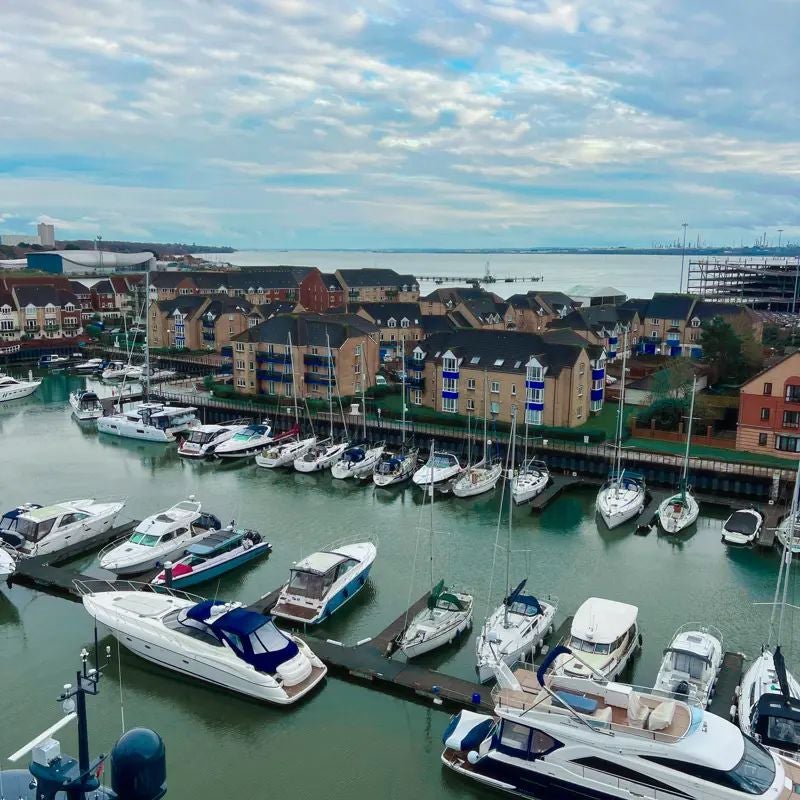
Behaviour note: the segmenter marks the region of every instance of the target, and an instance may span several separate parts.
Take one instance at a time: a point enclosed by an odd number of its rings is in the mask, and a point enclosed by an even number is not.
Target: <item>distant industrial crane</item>
[[[500,283],[535,283],[543,280],[543,275],[536,275],[517,277],[502,277],[493,275],[491,271],[490,263],[488,260],[485,264],[485,268],[483,276],[476,277],[472,276],[454,276],[450,275],[442,276],[424,276],[426,279],[431,280],[437,285],[441,285],[447,283],[465,283],[471,286],[477,287],[481,285]]]

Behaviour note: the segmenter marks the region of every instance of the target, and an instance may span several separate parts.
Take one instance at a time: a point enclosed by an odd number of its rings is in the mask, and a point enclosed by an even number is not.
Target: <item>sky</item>
[[[746,245],[766,231],[769,239],[800,240],[800,0],[409,0],[86,0],[3,0],[0,4],[0,233],[30,233],[37,220],[55,221],[58,237],[175,241],[271,248],[485,248],[623,244],[637,246],[676,240],[687,221],[689,241]]]

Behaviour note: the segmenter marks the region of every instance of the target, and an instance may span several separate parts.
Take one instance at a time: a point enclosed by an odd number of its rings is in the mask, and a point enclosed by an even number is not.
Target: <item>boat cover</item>
[[[365,453],[363,448],[358,447],[356,448],[350,448],[344,452],[344,459],[356,463],[363,461],[365,457]]]
[[[377,470],[379,474],[391,474],[399,470],[402,461],[398,456],[394,456],[379,463]]]
[[[739,533],[748,536],[752,536],[755,532],[759,524],[759,519],[752,512],[744,511],[736,511],[725,524],[725,529],[731,532]]]
[[[460,599],[448,591],[442,579],[431,591],[427,601],[427,606],[430,611],[438,607],[444,607],[450,606],[460,611],[464,609],[464,605]]]
[[[528,579],[524,579],[518,585],[505,599],[504,603],[512,612],[529,616],[534,616],[543,613],[539,601],[533,595],[523,595],[522,592]]]
[[[477,749],[490,733],[494,725],[494,721],[492,717],[467,710],[463,710],[452,718],[443,735],[443,742],[445,746],[454,750],[465,751]]]

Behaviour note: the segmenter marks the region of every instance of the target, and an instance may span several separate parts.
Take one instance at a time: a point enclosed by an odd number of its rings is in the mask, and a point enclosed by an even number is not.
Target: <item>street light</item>
[[[681,260],[680,285],[679,288],[679,292],[680,294],[683,290],[684,263],[686,243],[686,239],[688,223],[682,223],[683,233],[682,255]]]

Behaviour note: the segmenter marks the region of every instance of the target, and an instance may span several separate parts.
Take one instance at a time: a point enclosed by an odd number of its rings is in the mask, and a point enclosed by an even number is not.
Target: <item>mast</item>
[[[299,421],[298,406],[294,365],[291,332],[288,332],[288,344],[290,360],[290,366],[292,378],[292,389],[295,424],[298,428],[298,439],[299,437]]]
[[[782,555],[782,561],[785,562],[785,569],[783,572],[783,582],[782,593],[779,610],[777,634],[777,640],[776,644],[780,645],[782,634],[782,629],[788,591],[790,570],[792,559],[791,545],[794,540],[796,524],[796,518],[798,507],[798,492],[800,488],[800,461],[798,461],[798,467],[796,476],[792,502],[790,513],[790,534],[787,538],[787,542]]]
[[[367,444],[366,406],[365,393],[365,386],[367,378],[364,355],[364,350],[365,344],[362,346],[360,359],[361,363],[361,391],[362,407],[363,429],[364,443]]]
[[[326,329],[326,337],[328,353],[328,378],[329,420],[330,421],[329,430],[330,439],[333,440],[333,409],[332,396],[333,392],[332,371],[332,354],[329,334]]]
[[[485,369],[484,382],[484,439],[484,445],[483,456],[484,468],[487,468],[488,450],[488,409],[487,386],[487,374]]]
[[[143,387],[145,402],[149,402],[150,380],[150,364],[149,343],[150,325],[149,302],[150,274],[150,265],[148,264],[146,271],[145,297],[143,305],[146,320],[145,343],[145,363]]]
[[[625,327],[623,341],[623,353],[621,383],[618,412],[616,446],[617,449],[615,461],[615,489],[618,496],[621,483],[622,459],[622,433],[624,425],[624,402],[626,375],[627,349],[628,339],[628,328]]]
[[[691,437],[696,389],[696,375],[693,380],[689,414],[686,447],[684,462],[681,480],[681,498],[685,505],[686,495],[686,491]]]
[[[430,574],[431,586],[434,587],[434,573],[433,560],[434,554],[433,549],[434,527],[434,505],[435,491],[433,491],[433,487],[431,484],[430,524]],[[434,456],[434,441],[432,438],[431,443],[431,452],[430,457],[432,463]]]
[[[510,461],[506,478],[509,489],[508,496],[508,539],[506,551],[506,584],[510,592],[510,560],[512,540],[512,525],[513,493],[511,489],[515,464],[516,422],[516,405],[512,410],[510,453]],[[504,601],[504,626],[508,627],[508,603]]]
[[[405,342],[404,336],[401,340],[401,346],[402,368],[401,374],[402,376],[402,396],[401,400],[402,414],[401,449],[405,450],[405,428],[406,406],[406,368],[405,350],[404,346]]]

